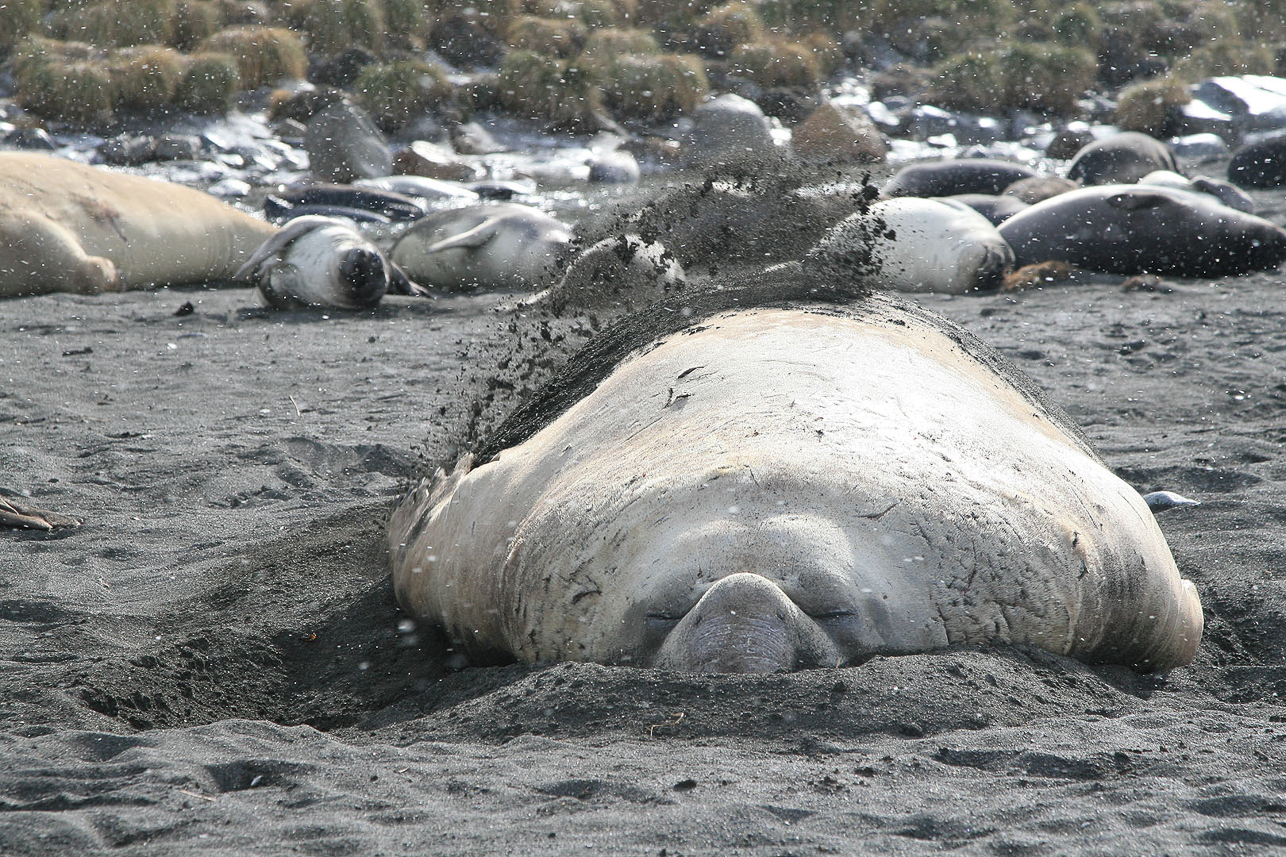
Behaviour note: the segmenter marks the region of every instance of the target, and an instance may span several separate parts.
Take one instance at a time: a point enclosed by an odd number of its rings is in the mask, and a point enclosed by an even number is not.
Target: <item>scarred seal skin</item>
[[[1202,636],[1202,611],[1194,586],[1182,578],[1144,499],[1107,469],[1064,413],[1046,403],[1030,381],[970,334],[910,303],[876,294],[844,307],[795,302],[693,313],[665,329],[654,342],[619,324],[594,343],[527,413],[545,413],[535,426],[500,432],[499,442],[411,490],[392,515],[388,531],[395,591],[405,610],[438,625],[475,660],[588,661],[699,671],[763,672],[859,663],[869,657],[1007,640],[1082,659],[1158,670],[1189,663]],[[746,292],[728,288],[719,299],[746,306]]]
[[[91,293],[233,280],[238,269],[277,228],[197,190],[170,183],[113,172],[46,155],[9,152],[0,156],[0,297],[60,292]]]

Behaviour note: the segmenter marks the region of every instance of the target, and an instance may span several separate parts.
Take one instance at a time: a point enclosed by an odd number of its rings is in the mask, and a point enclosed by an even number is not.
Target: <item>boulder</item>
[[[383,136],[365,111],[349,102],[337,102],[320,111],[308,122],[304,142],[314,177],[322,182],[347,183],[360,178],[374,178],[391,174],[393,165],[392,154]]]
[[[823,103],[794,128],[792,140],[795,151],[806,158],[828,162],[878,163],[885,159],[888,147],[879,130],[861,105],[834,99]]]
[[[411,175],[447,181],[471,181],[481,178],[480,171],[472,164],[462,159],[453,151],[445,146],[418,139],[396,155],[393,162],[393,172],[398,175]]]
[[[724,94],[708,101],[693,112],[691,128],[683,139],[684,165],[693,168],[723,165],[751,164],[776,157],[778,150],[771,135],[769,122],[762,110],[752,101],[734,94]]]

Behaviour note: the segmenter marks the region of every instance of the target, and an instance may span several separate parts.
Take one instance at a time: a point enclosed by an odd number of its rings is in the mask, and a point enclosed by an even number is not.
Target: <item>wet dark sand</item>
[[[589,664],[458,668],[433,633],[406,624],[393,603],[384,556],[383,520],[407,477],[449,456],[484,384],[505,321],[491,311],[499,298],[390,299],[374,314],[268,313],[250,291],[176,290],[90,297],[48,296],[0,303],[0,489],[23,502],[84,518],[83,527],[46,534],[0,529],[0,854],[245,854],[719,854],[992,853],[999,854],[1272,853],[1286,846],[1286,434],[1286,301],[1279,272],[1217,281],[1174,281],[1168,294],[1094,285],[968,298],[926,297],[921,302],[969,328],[1028,372],[1088,433],[1112,468],[1141,491],[1172,489],[1203,502],[1159,517],[1182,572],[1196,583],[1206,608],[1207,635],[1193,666],[1155,677],[1010,648],[875,659],[859,667],[763,677],[699,677]],[[1286,206],[1269,193],[1258,195],[1268,217],[1286,223]]]

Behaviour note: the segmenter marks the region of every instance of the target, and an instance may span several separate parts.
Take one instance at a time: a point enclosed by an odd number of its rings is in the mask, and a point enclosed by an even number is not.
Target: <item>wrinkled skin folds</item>
[[[396,595],[407,610],[436,624],[476,659],[579,660],[698,671],[763,672],[858,663],[869,657],[999,641],[1032,645],[1085,660],[1164,670],[1191,661],[1203,630],[1200,603],[1191,583],[1181,579],[1167,545],[1143,499],[1105,467],[1084,441],[973,352],[983,347],[878,295],[864,318],[795,309],[754,309],[718,314],[627,358],[591,392],[534,435],[474,469],[470,458],[405,496],[389,523],[390,545]]]

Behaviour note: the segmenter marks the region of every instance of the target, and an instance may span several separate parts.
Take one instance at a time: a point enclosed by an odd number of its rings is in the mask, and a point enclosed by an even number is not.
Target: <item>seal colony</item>
[[[910,303],[885,295],[835,295],[802,267],[788,265],[670,304],[664,301],[617,324],[589,344],[549,386],[502,424],[490,442],[408,493],[389,520],[390,555],[397,598],[410,613],[439,625],[475,662],[577,660],[701,671],[762,672],[858,663],[870,657],[1000,641],[1037,647],[1089,661],[1163,669],[1190,662],[1202,635],[1202,612],[1194,587],[1182,578],[1144,500],[1104,466],[1075,425],[1004,359],[962,329]]]
[[[0,185],[6,189],[0,201],[0,297],[40,294],[55,291],[84,294],[235,279],[238,269],[277,229],[202,192],[182,186],[104,170],[51,156],[0,152]]]

